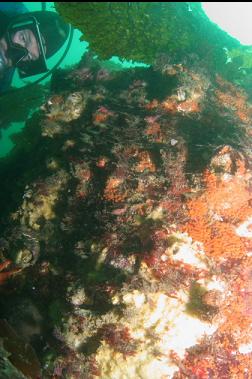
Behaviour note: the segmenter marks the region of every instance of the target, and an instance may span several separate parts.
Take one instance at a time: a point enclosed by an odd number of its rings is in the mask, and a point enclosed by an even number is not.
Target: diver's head
[[[59,50],[66,40],[69,32],[69,25],[63,22],[57,13],[46,11],[39,11],[26,13],[11,19],[9,21],[5,32],[0,40],[0,78],[8,68],[18,68],[21,77],[25,77],[45,72],[47,71],[46,59],[50,57]]]

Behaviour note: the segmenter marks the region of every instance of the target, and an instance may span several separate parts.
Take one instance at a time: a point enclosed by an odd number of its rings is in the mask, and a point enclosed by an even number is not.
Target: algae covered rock
[[[103,59],[107,59],[113,56],[118,56],[123,59],[139,61],[149,64],[153,64],[157,56],[161,53],[169,54],[171,60],[184,58],[185,54],[196,52],[201,56],[221,68],[226,59],[226,55],[223,47],[229,48],[239,47],[239,42],[221,30],[207,18],[201,7],[201,3],[177,2],[89,2],[82,3],[77,2],[56,2],[55,6],[60,15],[68,22],[83,32],[83,39],[89,42],[89,48],[96,53]]]

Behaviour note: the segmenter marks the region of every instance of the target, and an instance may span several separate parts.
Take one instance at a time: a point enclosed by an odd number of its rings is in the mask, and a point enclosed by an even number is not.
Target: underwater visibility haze
[[[208,18],[201,2],[56,2],[52,3],[23,3],[30,12],[44,10],[55,12],[70,26],[68,37],[58,52],[47,60],[50,75],[38,82],[42,75],[20,78],[17,69],[9,89],[0,95],[1,128],[0,265],[0,379],[239,379],[251,379],[252,371],[252,106],[252,53],[250,44],[245,45]]]

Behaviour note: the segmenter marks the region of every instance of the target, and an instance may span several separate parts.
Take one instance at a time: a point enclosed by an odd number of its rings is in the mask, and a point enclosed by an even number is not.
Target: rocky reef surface
[[[218,378],[225,379],[250,378],[252,370],[252,254],[252,207],[251,135],[252,105],[245,90],[208,71],[195,55],[174,65],[163,54],[151,68],[138,68],[119,71],[109,71],[91,54],[86,54],[75,68],[56,71],[51,82],[51,92],[38,111],[29,119],[13,153],[1,161],[2,188],[1,193],[0,287],[1,295],[0,372],[3,378],[80,378],[203,379]],[[28,349],[21,359],[17,347],[23,343]]]

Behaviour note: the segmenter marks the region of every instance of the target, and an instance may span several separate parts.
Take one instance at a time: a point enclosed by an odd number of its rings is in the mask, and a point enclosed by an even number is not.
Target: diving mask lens
[[[17,44],[13,43],[12,43],[9,48],[8,51],[8,55],[12,62],[13,66],[18,67],[19,67],[19,63],[28,55],[28,50],[25,48]]]

